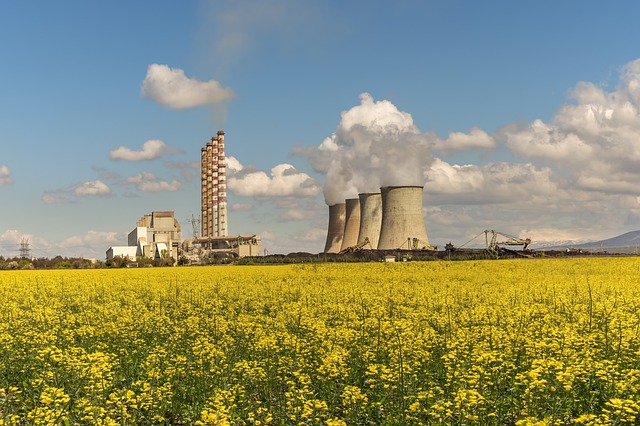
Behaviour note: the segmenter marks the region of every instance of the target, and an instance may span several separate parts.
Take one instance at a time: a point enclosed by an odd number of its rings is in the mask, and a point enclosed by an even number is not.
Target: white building
[[[142,256],[155,259],[164,258],[170,258],[177,259],[181,242],[181,228],[172,211],[166,211],[162,212],[154,212],[144,216],[136,223],[136,227],[128,234],[128,246],[115,246],[108,249],[106,253],[107,260],[111,260],[116,256],[127,257],[132,260],[138,257]]]

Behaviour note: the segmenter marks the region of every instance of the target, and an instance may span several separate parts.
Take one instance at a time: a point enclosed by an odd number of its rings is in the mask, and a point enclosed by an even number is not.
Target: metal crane
[[[531,243],[531,239],[528,238],[524,239],[519,238],[494,230],[484,230],[485,236],[486,246],[486,250],[493,254],[497,254],[499,246],[523,246],[521,250],[526,250]],[[499,235],[500,236],[507,238],[505,241],[497,241]],[[491,235],[491,238],[488,236]]]
[[[369,246],[369,249],[373,249],[372,248],[370,241],[368,237],[364,237],[366,238],[361,242],[355,245],[348,247],[347,247],[339,252],[338,254],[343,255],[341,254],[351,253],[360,250],[367,245]]]

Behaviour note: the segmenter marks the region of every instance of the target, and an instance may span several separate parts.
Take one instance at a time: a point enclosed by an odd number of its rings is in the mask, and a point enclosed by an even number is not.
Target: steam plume
[[[330,205],[342,202],[347,198],[353,198],[362,192],[378,192],[381,186],[410,185],[423,185],[425,172],[433,161],[430,147],[436,136],[422,133],[414,124],[410,114],[399,110],[388,100],[376,101],[366,92],[360,96],[360,104],[341,113],[341,120],[334,134],[326,139],[317,147],[308,149],[302,148],[294,150],[294,154],[308,158],[311,165],[318,172],[326,174],[326,182],[323,190],[326,203]]]

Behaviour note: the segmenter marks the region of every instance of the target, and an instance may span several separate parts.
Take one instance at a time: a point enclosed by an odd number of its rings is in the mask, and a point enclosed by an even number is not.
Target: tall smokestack
[[[212,137],[205,147],[201,149],[201,201],[202,237],[227,236],[227,214],[226,181],[224,147],[224,132],[219,131],[215,137]]]
[[[380,234],[382,215],[382,202],[381,193],[359,193],[360,209],[360,227],[358,237],[358,244],[363,243],[366,237],[368,238],[373,249],[377,248]]]
[[[360,213],[360,203],[359,198],[345,199],[346,211],[344,234],[340,250],[343,250],[349,247],[355,246],[358,242],[358,237],[361,220]]]
[[[401,248],[411,249],[424,247],[429,245],[426,229],[422,212],[423,186],[390,186],[381,188],[382,206],[382,218],[380,236],[377,249],[382,250],[389,250]]]
[[[217,236],[228,236],[227,211],[226,173],[225,147],[224,140],[225,131],[217,131],[218,147],[218,204],[217,227]]]
[[[217,167],[214,163],[215,156],[214,151],[217,150],[217,140],[213,138],[201,150],[201,219],[202,237],[210,237],[215,235],[215,231],[217,208]]]
[[[345,219],[346,206],[345,203],[340,203],[329,206],[329,219],[327,237],[324,252],[327,253],[337,253],[340,251],[343,238]]]

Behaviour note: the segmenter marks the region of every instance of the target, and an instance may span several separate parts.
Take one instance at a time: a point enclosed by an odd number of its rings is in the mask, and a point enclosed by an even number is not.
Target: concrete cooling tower
[[[344,233],[345,217],[346,207],[345,203],[340,203],[329,206],[329,220],[327,236],[324,252],[327,253],[337,253],[340,251]]]
[[[343,240],[341,246],[340,251],[353,246],[357,245],[360,226],[361,221],[360,204],[359,198],[345,199],[346,207],[346,216]]]
[[[378,245],[378,250],[409,249],[420,248],[429,245],[426,229],[422,212],[423,186],[390,186],[381,188],[382,208],[382,218],[380,235]]]
[[[382,217],[382,199],[380,193],[359,193],[360,207],[360,226],[358,238],[358,244],[364,242],[365,238],[368,238],[373,249],[377,248],[380,233]]]

